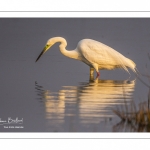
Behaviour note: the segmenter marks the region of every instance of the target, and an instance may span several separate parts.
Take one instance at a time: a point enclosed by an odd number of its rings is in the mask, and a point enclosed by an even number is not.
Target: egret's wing
[[[95,63],[102,66],[103,64],[104,68],[107,68],[107,66],[117,66],[121,68],[124,68],[128,73],[128,70],[126,66],[127,60],[126,62],[126,57],[125,57],[121,54],[110,47],[102,43],[101,43],[93,40],[85,39],[87,40],[83,40],[80,44],[80,49],[83,56],[91,63]]]

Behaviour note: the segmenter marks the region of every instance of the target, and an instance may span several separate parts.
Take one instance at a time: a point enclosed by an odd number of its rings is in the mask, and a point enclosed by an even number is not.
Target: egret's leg
[[[97,73],[96,79],[97,78],[101,75],[100,74],[98,68],[98,64],[95,63],[93,64],[92,65],[96,71]]]
[[[90,77],[92,75],[93,77],[94,73],[94,68],[90,67]]]
[[[94,68],[90,67],[90,81],[93,81],[94,79]]]

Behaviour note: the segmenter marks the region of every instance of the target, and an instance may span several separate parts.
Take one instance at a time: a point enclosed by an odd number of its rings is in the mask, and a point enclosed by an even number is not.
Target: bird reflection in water
[[[80,86],[63,86],[58,92],[54,92],[50,90],[44,90],[42,86],[40,86],[36,83],[35,85],[37,93],[40,98],[44,104],[45,108],[45,116],[48,122],[48,131],[59,131],[57,132],[64,131],[93,131],[93,126],[97,128],[95,130],[100,131],[99,127],[101,122],[104,122],[104,120],[109,119],[115,116],[112,111],[117,105],[124,105],[124,99],[127,103],[132,100],[135,84],[135,80],[131,81],[127,80],[105,80],[95,79],[91,76],[89,82],[83,82],[78,85]]]

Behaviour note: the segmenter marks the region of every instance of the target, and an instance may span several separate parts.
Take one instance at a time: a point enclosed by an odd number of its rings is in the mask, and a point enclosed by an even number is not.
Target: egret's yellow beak
[[[46,44],[43,50],[40,54],[36,60],[36,63],[42,55],[52,46],[47,44]]]

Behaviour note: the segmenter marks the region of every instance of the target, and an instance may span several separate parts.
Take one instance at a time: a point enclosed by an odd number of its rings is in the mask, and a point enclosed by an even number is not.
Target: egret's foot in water
[[[98,71],[97,74],[96,78],[99,78],[100,77],[100,73]]]

